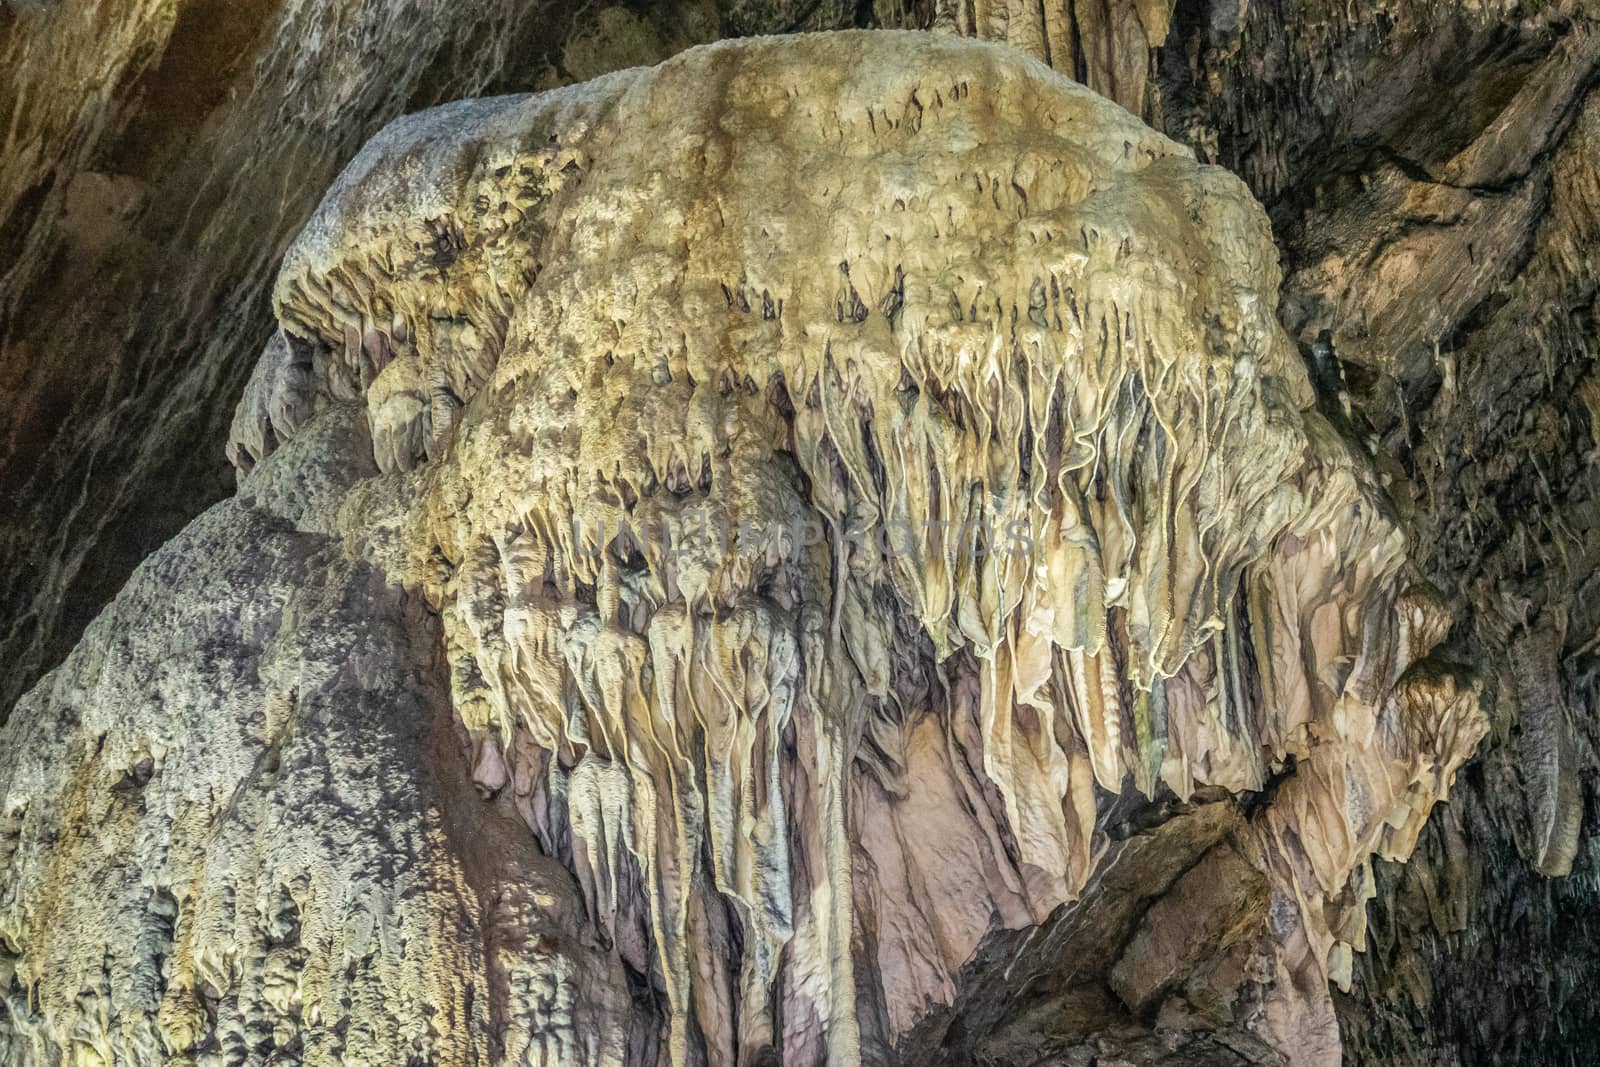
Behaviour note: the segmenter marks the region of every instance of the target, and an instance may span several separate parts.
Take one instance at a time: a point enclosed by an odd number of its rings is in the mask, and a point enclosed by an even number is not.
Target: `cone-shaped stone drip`
[[[7,729],[1,942],[22,990],[1,1033],[24,1063],[51,1062],[73,1041],[116,1063],[294,1047],[309,1061],[742,1064],[888,1062],[963,993],[962,967],[995,932],[1087,920],[1118,865],[1151,871],[1147,909],[1104,919],[1117,947],[1083,963],[1119,1033],[1198,1004],[1197,975],[1250,1009],[1184,1026],[1253,1033],[1264,1057],[1337,1062],[1327,980],[1345,980],[1362,941],[1372,853],[1401,857],[1484,729],[1472,687],[1429,658],[1448,622],[1406,571],[1405,542],[1360,456],[1316,413],[1304,366],[1273,318],[1279,277],[1266,219],[1239,182],[1036,62],[991,46],[910,34],[851,34],[723,44],[563,91],[455,104],[394,123],[350,165],[286,259],[275,299],[280,323],[234,422],[241,491],[149,561],[64,667],[23,702]],[[101,964],[134,953],[133,977]]]

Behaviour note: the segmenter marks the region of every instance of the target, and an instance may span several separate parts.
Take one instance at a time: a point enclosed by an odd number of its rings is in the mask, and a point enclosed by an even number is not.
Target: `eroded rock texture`
[[[1417,860],[1380,873],[1374,915],[1381,945],[1366,955],[1342,1020],[1354,1063],[1588,1062],[1600,1057],[1600,1018],[1587,991],[1600,951],[1592,919],[1600,870],[1594,832],[1600,764],[1596,751],[1600,544],[1594,465],[1600,426],[1596,384],[1596,97],[1600,44],[1594,4],[1288,3],[1176,3],[1141,100],[1106,88],[1106,67],[1057,65],[1137,111],[1205,158],[1237,172],[1269,209],[1287,270],[1280,315],[1312,371],[1323,410],[1366,442],[1405,521],[1416,529],[1420,566],[1450,603],[1462,649],[1479,666],[1494,727],[1454,804],[1425,832]],[[1045,54],[1011,31],[1020,13],[990,4],[990,18],[970,30]],[[1129,43],[1117,69],[1140,69],[1141,45]],[[1131,27],[1146,8],[1124,3],[1121,22]],[[1024,28],[1057,9],[1020,12]]]
[[[1309,3],[1252,6],[1237,39],[1211,51],[1165,49],[1167,125],[1249,181],[1274,216],[1288,270],[1281,315],[1320,383],[1324,408],[1370,443],[1403,517],[1417,531],[1418,563],[1450,604],[1465,651],[1479,667],[1494,725],[1482,754],[1407,867],[1380,870],[1376,949],[1361,958],[1344,1029],[1357,1063],[1587,1062],[1600,1054],[1595,1000],[1587,994],[1599,948],[1591,918],[1596,900],[1595,741],[1600,513],[1596,509],[1596,244],[1600,165],[1595,88],[1600,52],[1592,5],[1389,5],[1369,11]]]
[[[231,488],[220,450],[234,404],[272,320],[268,296],[281,256],[341,168],[382,125],[400,114],[458,98],[549,87],[664,58],[686,47],[726,35],[846,26],[854,8],[773,0],[746,0],[586,5],[553,0],[424,0],[405,4],[204,0],[12,0],[0,6],[0,384],[8,410],[0,443],[0,717],[43,673],[58,663],[142,558]]]
[[[724,44],[547,94],[456,103],[392,123],[348,167],[285,257],[273,299],[278,320],[232,422],[238,489],[144,563],[62,666],[24,698],[4,729],[0,1051],[10,1063],[654,1063],[1337,1062],[1340,1047],[1328,982],[1347,984],[1365,940],[1373,855],[1402,860],[1486,728],[1473,680],[1435,655],[1449,618],[1407,558],[1407,538],[1359,441],[1328,412],[1275,312],[1280,278],[1269,222],[1240,181],[1018,51],[925,34],[855,34]],[[1556,748],[1542,840],[1556,863],[1567,808]]]

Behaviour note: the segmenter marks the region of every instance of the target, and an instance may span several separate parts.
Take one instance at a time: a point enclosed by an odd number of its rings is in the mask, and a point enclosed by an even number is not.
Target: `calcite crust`
[[[1088,894],[1107,853],[1104,813],[1122,798],[1252,805],[1230,840],[1190,872],[1208,946],[1252,945],[1257,1010],[1241,1023],[1291,1062],[1338,1062],[1328,988],[1362,947],[1372,854],[1401,858],[1485,729],[1473,683],[1431,657],[1449,623],[1405,563],[1405,538],[1362,457],[1318,414],[1304,365],[1274,318],[1279,275],[1267,220],[1241,183],[1037,62],[993,46],[915,34],[838,34],[720,44],[565,90],[453,104],[393,123],[351,164],[286,257],[274,296],[279,325],[238,408],[231,445],[240,489],[144,564],[62,667],[23,700],[0,736],[0,979],[11,980],[0,1035],[7,1063],[712,1063],[878,1063],[959,989],[961,969],[992,930],[1032,927]],[[1184,907],[1155,905],[1106,981],[1132,1017],[1172,1004]]]

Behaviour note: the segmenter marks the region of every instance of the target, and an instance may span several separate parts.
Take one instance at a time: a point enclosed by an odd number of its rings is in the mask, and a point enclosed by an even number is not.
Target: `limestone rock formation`
[[[142,559],[230,489],[231,473],[219,450],[232,409],[271,323],[270,286],[284,251],[344,164],[391,118],[454,99],[554,86],[662,58],[723,35],[842,27],[840,5],[774,0],[667,0],[593,5],[554,0],[444,0],[359,4],[336,0],[131,0],[115,3],[8,0],[0,5],[0,385],[9,411],[0,438],[0,664],[0,720],[24,691],[61,659]]]
[[[1600,142],[1594,137],[1600,48],[1593,3],[1343,5],[1308,1],[1251,5],[1236,32],[1177,45],[1199,21],[1180,8],[1161,61],[1165,129],[1244,178],[1273,216],[1287,273],[1279,314],[1313,371],[1325,410],[1366,442],[1417,545],[1417,563],[1449,604],[1462,650],[1479,669],[1494,727],[1470,770],[1405,867],[1378,864],[1372,950],[1356,958],[1357,977],[1340,1013],[1352,1063],[1586,1063],[1600,1056],[1600,1007],[1590,995],[1600,944],[1593,921],[1600,856],[1597,839],[1600,597],[1600,507],[1594,389],[1600,274],[1591,251],[1600,235]]]
[[[1018,51],[927,34],[848,34],[724,43],[550,93],[453,103],[391,123],[345,170],[282,261],[272,332],[236,412],[228,446],[239,487],[144,563],[63,664],[20,702],[0,735],[0,1057],[11,1063],[687,1064],[1157,1061],[1336,1063],[1340,1047],[1328,982],[1347,985],[1365,940],[1373,855],[1402,860],[1487,726],[1472,678],[1435,655],[1450,619],[1407,558],[1407,538],[1366,452],[1330,418],[1276,312],[1280,276],[1269,221],[1239,180]],[[1567,811],[1557,751],[1550,787],[1533,795],[1547,862],[1559,866]],[[972,1021],[1034,1014],[1026,1035]]]

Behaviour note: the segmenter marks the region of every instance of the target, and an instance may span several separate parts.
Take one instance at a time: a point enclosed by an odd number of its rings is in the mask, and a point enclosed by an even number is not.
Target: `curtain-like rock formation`
[[[1268,221],[1239,181],[1018,52],[922,34],[811,37],[717,46],[550,94],[455,103],[393,123],[347,168],[287,256],[275,290],[278,322],[236,413],[230,446],[240,489],[157,553],[4,728],[0,1050],[13,1062],[708,1063],[917,1062],[988,1039],[951,1030],[948,1005],[1004,1003],[1018,986],[975,987],[999,952],[1032,969],[1045,952],[1082,1025],[1034,1035],[1035,1056],[1095,1045],[1099,1052],[1334,1063],[1339,1047],[1327,982],[1347,983],[1363,942],[1373,854],[1402,859],[1485,728],[1472,681],[1433,656],[1449,620],[1406,561],[1406,538],[1364,453],[1333,426],[1275,313],[1279,276]],[[1563,818],[1559,783],[1537,810]]]

